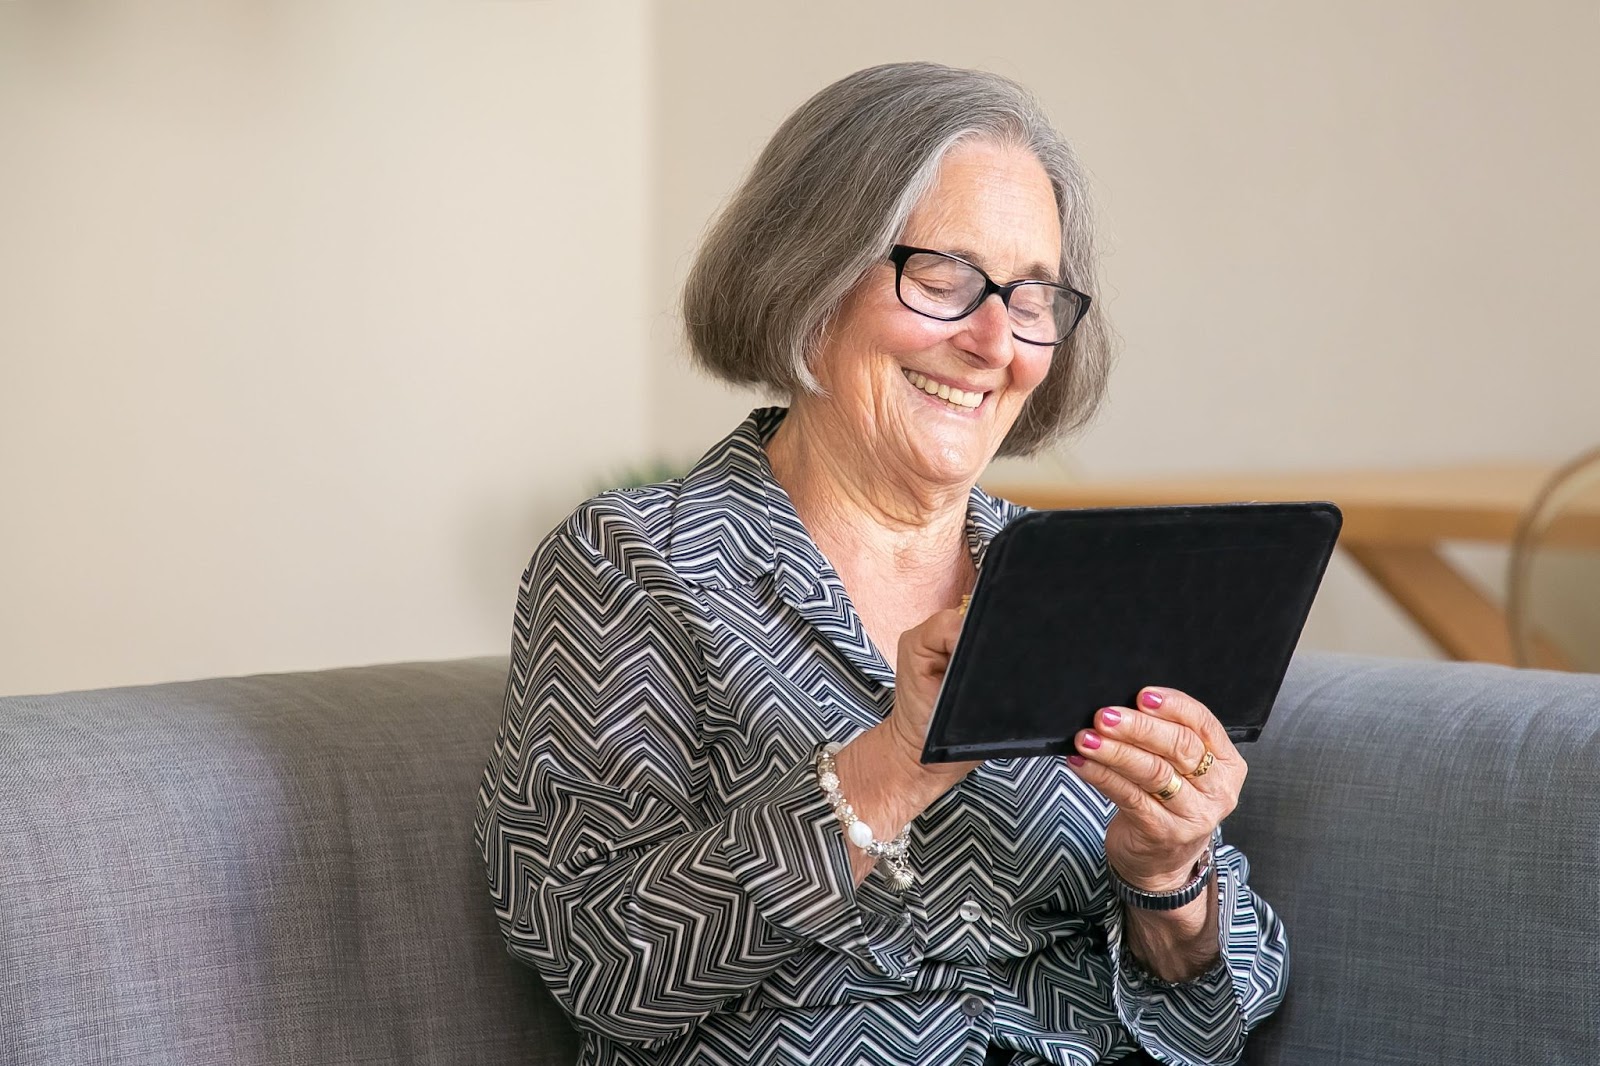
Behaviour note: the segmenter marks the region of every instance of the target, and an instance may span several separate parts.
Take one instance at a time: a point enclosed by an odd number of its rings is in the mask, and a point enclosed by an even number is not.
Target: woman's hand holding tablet
[[[1216,963],[1219,937],[1212,850],[1217,828],[1236,804],[1248,768],[1233,742],[1260,734],[1337,538],[1341,515],[1332,504],[1309,503],[1033,512],[1010,524],[992,542],[946,670],[921,755],[931,765],[962,759],[1066,754],[1074,772],[1117,808],[1106,829],[1105,852],[1111,886],[1124,905],[1126,949],[1149,971],[1168,982],[1190,980]]]
[[[1220,722],[1205,705],[1176,689],[1146,688],[1131,707],[1105,707],[1096,712],[1094,728],[1081,731],[1075,738],[1077,752],[1067,759],[1080,776],[1120,809],[1107,833],[1107,854],[1117,856],[1117,874],[1145,892],[1166,892],[1183,884],[1210,841],[1213,829],[1233,810],[1247,767]]]

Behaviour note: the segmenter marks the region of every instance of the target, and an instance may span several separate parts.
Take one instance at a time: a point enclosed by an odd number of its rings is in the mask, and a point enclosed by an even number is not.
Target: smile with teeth
[[[985,392],[970,392],[952,388],[948,385],[932,381],[925,376],[915,371],[907,369],[904,373],[910,383],[915,387],[930,395],[944,400],[950,405],[968,409],[976,409],[982,402]]]

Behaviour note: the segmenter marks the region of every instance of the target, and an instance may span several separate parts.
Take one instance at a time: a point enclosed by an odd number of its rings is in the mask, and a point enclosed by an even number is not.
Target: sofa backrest
[[[577,1058],[575,1036],[534,975],[504,952],[471,833],[472,797],[499,720],[505,661],[482,659],[243,678],[0,700],[0,1066],[59,1064],[481,1063],[566,1066]],[[1292,947],[1289,1000],[1250,1041],[1246,1062],[1261,1064],[1600,1063],[1600,677],[1310,654],[1297,658],[1262,740],[1244,750],[1252,768],[1240,808],[1224,831],[1252,860],[1252,883],[1286,918]]]
[[[338,1063],[571,1064],[576,1058],[576,1039],[532,972],[504,953],[472,835],[473,795],[498,725],[505,661],[488,659],[230,679],[0,700],[0,1060],[5,1066]]]
[[[1223,832],[1252,860],[1252,885],[1285,918],[1290,940],[1291,975],[1286,1005],[1251,1038],[1245,1061],[1260,1064],[1600,1064],[1600,676],[1515,670],[1479,664],[1435,663],[1319,655],[1297,658],[1260,742],[1243,750],[1251,768],[1239,808]]]

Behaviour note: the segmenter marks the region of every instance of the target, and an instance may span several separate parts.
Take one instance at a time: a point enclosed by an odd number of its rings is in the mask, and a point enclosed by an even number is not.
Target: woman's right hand
[[[962,626],[963,612],[955,608],[937,612],[917,626],[903,633],[898,646],[895,704],[884,724],[909,762],[931,777],[950,779],[945,788],[951,787],[980,763],[974,762],[922,764],[921,757],[935,704]]]
[[[852,740],[837,753],[835,761],[842,791],[854,809],[880,839],[890,838],[981,763],[977,762],[923,764],[920,759],[935,702],[963,622],[960,610],[941,610],[902,635],[898,646],[895,702],[890,714],[878,725]],[[857,882],[865,878],[875,862],[856,849],[851,849],[852,864]]]

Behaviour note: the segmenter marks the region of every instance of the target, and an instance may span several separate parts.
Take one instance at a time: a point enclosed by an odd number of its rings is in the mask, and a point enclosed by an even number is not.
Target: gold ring
[[[1183,779],[1175,771],[1165,786],[1161,789],[1150,794],[1163,803],[1167,803],[1180,792],[1183,786]]]
[[[972,598],[971,594],[964,594],[961,598],[958,610],[961,615],[965,616],[969,608]]]
[[[1211,768],[1215,760],[1214,755],[1208,748],[1204,753],[1197,766],[1194,770],[1184,776],[1192,778],[1198,778],[1204,776]]]

